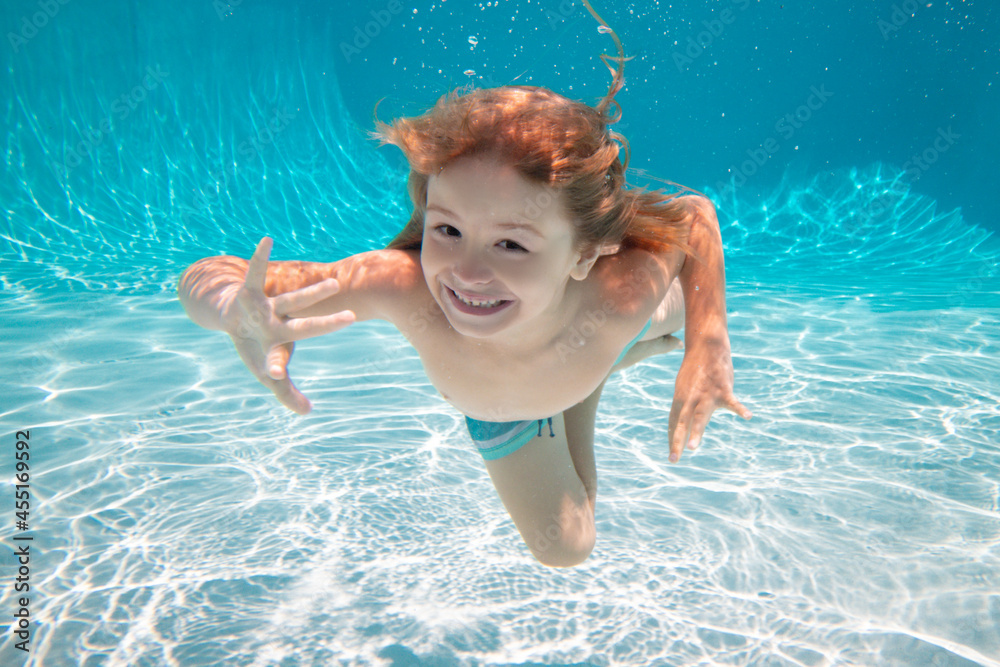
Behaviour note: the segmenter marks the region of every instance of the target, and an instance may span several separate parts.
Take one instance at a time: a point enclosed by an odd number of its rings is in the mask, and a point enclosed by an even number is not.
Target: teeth
[[[500,304],[504,300],[482,301],[477,301],[468,299],[453,291],[457,298],[464,303],[476,307],[493,307]]]

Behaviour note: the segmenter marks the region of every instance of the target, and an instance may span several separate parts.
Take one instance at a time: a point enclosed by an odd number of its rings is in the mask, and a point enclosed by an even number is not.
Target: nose
[[[455,255],[452,271],[453,275],[466,286],[480,285],[488,283],[493,279],[493,274],[484,252],[468,246]]]

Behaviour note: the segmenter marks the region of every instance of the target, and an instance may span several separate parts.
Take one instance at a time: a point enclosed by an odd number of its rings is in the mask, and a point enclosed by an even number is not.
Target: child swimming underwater
[[[286,406],[303,415],[312,407],[286,375],[294,341],[330,333],[359,320],[380,319],[392,322],[416,349],[431,383],[463,414],[500,497],[533,555],[547,566],[570,566],[583,562],[594,548],[597,478],[593,447],[595,414],[609,372],[680,345],[670,334],[685,328],[684,355],[677,377],[668,425],[669,460],[678,461],[685,446],[695,450],[713,411],[722,406],[748,419],[751,413],[732,395],[733,375],[726,319],[724,261],[717,219],[712,204],[702,196],[670,196],[625,187],[625,168],[607,110],[621,84],[621,66],[614,86],[596,109],[539,87],[511,86],[446,95],[425,115],[378,124],[377,137],[402,149],[410,165],[411,220],[386,249],[358,254],[333,263],[269,262],[271,239],[261,241],[249,262],[235,257],[206,258],[189,267],[179,282],[179,297],[191,319],[204,327],[227,331],[248,368]]]

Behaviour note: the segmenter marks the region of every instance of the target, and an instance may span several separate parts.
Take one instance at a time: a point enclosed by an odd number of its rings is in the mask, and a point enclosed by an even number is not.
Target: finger
[[[309,413],[312,408],[312,404],[295,386],[288,377],[278,380],[268,380],[268,387],[279,401],[283,405],[299,415],[304,415]]]
[[[711,417],[712,410],[706,410],[699,412],[695,412],[692,417],[687,441],[685,445],[689,450],[693,451],[697,450],[701,443],[704,432]]]
[[[735,397],[731,395],[727,400],[724,405],[727,409],[748,420],[752,418],[753,413],[739,401]]]
[[[264,237],[257,246],[248,264],[247,272],[245,280],[246,286],[253,290],[258,290],[263,293],[265,285],[267,271],[267,267],[273,243],[272,239],[268,237]]]
[[[688,428],[687,423],[682,421],[675,432],[674,437],[671,442],[669,460],[673,463],[678,463],[683,453],[685,444],[687,440]]]
[[[269,378],[277,381],[287,377],[287,366],[291,355],[292,345],[277,345],[272,347],[267,356],[265,368]]]
[[[331,333],[356,322],[356,315],[351,311],[342,311],[328,316],[291,319],[283,323],[283,338],[288,341],[296,341]]]
[[[237,345],[237,351],[244,363],[257,380],[273,393],[280,403],[291,410],[302,415],[309,413],[312,407],[309,400],[295,388],[284,370],[287,366],[287,356],[282,364],[283,377],[279,379],[271,378],[268,372],[268,364],[272,354],[264,354],[259,345],[253,344],[250,345]],[[290,357],[291,348],[289,344],[287,352]],[[276,346],[277,350],[285,346]]]
[[[689,410],[685,410],[683,404],[679,404],[677,400],[675,400],[671,410],[670,427],[668,430],[669,444],[669,458],[670,462],[675,463],[679,461],[688,437],[688,432]]]
[[[339,292],[340,286],[338,280],[330,278],[304,288],[277,296],[274,300],[274,307],[277,315],[284,316],[309,307]]]
[[[232,339],[238,354],[243,363],[257,379],[263,382],[263,378],[266,377],[265,367],[266,359],[266,354],[259,344],[255,341],[244,338],[234,337]]]
[[[672,403],[668,421],[668,445],[673,442],[675,431],[678,423],[681,404],[675,397]]]
[[[287,373],[287,366],[295,346],[289,343],[275,346],[267,354],[267,367],[268,377],[262,381],[282,404],[294,412],[301,415],[307,414],[311,409],[311,404],[308,400],[293,384]]]

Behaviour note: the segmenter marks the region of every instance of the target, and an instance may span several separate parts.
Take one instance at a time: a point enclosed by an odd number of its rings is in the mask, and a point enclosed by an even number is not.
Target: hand
[[[734,376],[729,343],[727,337],[720,342],[701,342],[695,346],[688,347],[676,379],[674,396],[669,419],[668,436],[670,444],[670,462],[678,462],[685,446],[694,451],[699,445],[705,429],[713,412],[721,406],[749,420],[753,414],[736,399],[733,393],[733,382]]]
[[[310,306],[338,292],[340,287],[336,280],[328,279],[307,287],[269,298],[264,292],[269,256],[274,242],[266,236],[258,245],[248,265],[245,282],[234,286],[234,292],[223,309],[222,317],[226,332],[232,337],[240,357],[256,378],[270,390],[282,404],[298,414],[307,414],[311,409],[311,403],[293,384],[287,374],[287,367],[296,341],[327,334],[347,326],[355,321],[355,314],[348,310],[326,316],[295,319],[289,318],[288,314]]]

